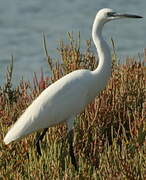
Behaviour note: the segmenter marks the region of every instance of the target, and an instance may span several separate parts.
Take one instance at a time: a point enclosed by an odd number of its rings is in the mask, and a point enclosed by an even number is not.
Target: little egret
[[[102,36],[102,31],[104,24],[112,20],[123,18],[142,18],[141,16],[128,14],[120,14],[108,8],[105,8],[98,11],[94,21],[92,31],[92,35],[93,41],[97,49],[99,60],[98,67],[93,71],[83,69],[81,70],[77,70],[66,75],[52,84],[41,93],[24,112],[8,132],[4,139],[5,144],[8,144],[13,141],[29,134],[40,129],[44,129],[43,133],[37,137],[36,146],[37,144],[37,149],[40,155],[39,142],[43,137],[48,128],[58,124],[62,122],[66,122],[68,129],[68,134],[67,138],[70,139],[69,142],[70,152],[72,164],[77,168],[75,157],[73,151],[73,123],[76,115],[83,111],[86,106],[96,97],[99,92],[105,88],[109,78],[111,74],[111,57],[110,50],[106,42]]]

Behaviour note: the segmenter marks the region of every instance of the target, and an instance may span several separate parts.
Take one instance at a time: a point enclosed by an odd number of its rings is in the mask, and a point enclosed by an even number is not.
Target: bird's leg
[[[40,141],[42,141],[42,140],[48,129],[49,128],[45,128],[42,133],[41,135],[41,133],[37,133],[35,141],[35,145],[38,153],[41,157]]]
[[[69,153],[71,157],[71,161],[76,170],[78,170],[78,168],[76,160],[74,153],[73,144],[74,133],[73,129],[69,131],[67,135],[67,139],[69,144]]]
[[[68,130],[67,139],[69,146],[69,153],[71,157],[71,161],[76,170],[78,170],[78,168],[76,160],[74,153],[73,145],[74,133],[73,128],[74,122],[74,118],[76,117],[73,117],[67,121]]]

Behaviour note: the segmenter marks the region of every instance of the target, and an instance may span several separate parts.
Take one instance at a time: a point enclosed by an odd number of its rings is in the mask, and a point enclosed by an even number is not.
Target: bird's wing
[[[87,89],[85,81],[84,83],[85,76],[83,79],[83,76],[79,76],[80,72],[79,74],[75,73],[74,74],[60,79],[60,80],[50,86],[41,93],[26,110],[16,122],[7,134],[4,140],[6,144],[21,137],[40,129],[52,126],[66,120],[72,116],[77,114],[77,113],[81,112],[87,103],[88,90]]]

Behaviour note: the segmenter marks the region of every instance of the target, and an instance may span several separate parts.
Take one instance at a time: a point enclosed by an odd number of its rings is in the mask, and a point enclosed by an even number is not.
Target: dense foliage
[[[45,36],[44,39],[44,47],[48,63],[50,75],[46,76],[42,73],[40,79],[34,74],[32,83],[22,80],[15,88],[12,83],[13,60],[7,70],[6,83],[0,87],[0,179],[37,179],[41,180],[48,179],[52,180],[87,179],[93,180],[100,179],[114,179],[141,180],[146,178],[146,113],[145,90],[145,72],[144,62],[146,59],[141,61],[128,58],[124,64],[118,64],[115,52],[113,53],[112,76],[106,88],[100,94],[75,120],[75,129],[74,146],[75,152],[79,166],[79,170],[77,173],[71,163],[66,138],[66,125],[63,124],[49,129],[47,134],[43,140],[41,147],[42,149],[42,157],[39,158],[34,147],[34,133],[28,136],[18,142],[14,142],[7,146],[3,144],[3,139],[9,127],[13,124],[26,108],[47,86],[66,74],[77,69],[84,68],[94,70],[98,63],[93,52],[91,50],[91,42],[87,40],[85,52],[81,52],[80,47],[80,37],[74,41],[72,34],[68,34],[69,40],[68,44],[61,42],[58,50],[60,57],[59,61],[54,60],[49,57],[47,50]]]

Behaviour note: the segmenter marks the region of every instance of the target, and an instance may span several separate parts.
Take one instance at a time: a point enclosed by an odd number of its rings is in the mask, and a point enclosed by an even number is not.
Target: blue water
[[[143,53],[143,49],[146,48],[146,2],[145,0],[136,1],[138,0],[113,0],[109,1],[105,0],[38,0],[0,0],[0,84],[2,84],[5,76],[4,73],[12,55],[14,56],[14,71],[13,82],[17,83],[22,77],[26,80],[32,80],[33,71],[39,75],[42,68],[45,73],[48,73],[47,63],[45,59],[45,55],[43,47],[42,34],[44,32],[47,38],[49,54],[53,57],[58,57],[56,48],[58,48],[59,40],[66,39],[66,33],[73,31],[76,35],[80,30],[82,43],[83,48],[86,40],[91,38],[91,29],[93,21],[97,11],[101,8],[107,7],[112,8],[120,12],[125,12],[137,14],[145,17],[144,19],[115,21],[106,25],[104,32],[106,40],[110,43],[111,36],[115,41],[119,58],[122,59],[127,56],[136,56],[140,53]]]

